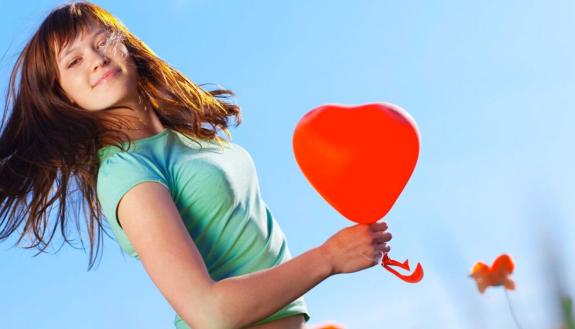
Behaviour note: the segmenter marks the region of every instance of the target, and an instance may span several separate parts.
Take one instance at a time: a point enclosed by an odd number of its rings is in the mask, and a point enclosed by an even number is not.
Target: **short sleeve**
[[[97,180],[97,196],[104,214],[122,249],[131,256],[137,257],[137,256],[122,228],[117,217],[117,207],[122,197],[133,187],[143,182],[150,181],[160,183],[170,190],[169,185],[165,176],[161,169],[149,159],[139,154],[124,152],[119,152],[105,159],[100,165]]]

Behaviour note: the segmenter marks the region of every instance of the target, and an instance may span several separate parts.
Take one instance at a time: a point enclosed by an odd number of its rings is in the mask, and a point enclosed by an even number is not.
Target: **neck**
[[[151,136],[159,133],[165,129],[152,106],[148,103],[143,101],[130,102],[126,102],[125,105],[111,111],[116,114],[121,114],[129,116],[127,120],[130,126],[122,128],[122,132],[126,133],[131,139],[139,139]]]

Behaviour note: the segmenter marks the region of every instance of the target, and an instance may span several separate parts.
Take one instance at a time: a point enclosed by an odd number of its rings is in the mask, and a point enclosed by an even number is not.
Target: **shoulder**
[[[101,158],[99,168],[99,174],[108,170],[111,168],[126,167],[133,166],[131,167],[136,167],[144,165],[148,162],[146,156],[142,154],[134,152],[120,150],[115,152],[106,154],[105,157]]]
[[[142,154],[131,152],[118,152],[102,160],[99,166],[97,178],[98,184],[102,184],[109,180],[126,179],[134,179],[142,176],[163,177],[163,171],[156,161]]]
[[[161,168],[156,165],[152,160],[140,154],[128,152],[118,152],[103,160],[100,164],[98,172],[96,186],[98,199],[103,207],[105,214],[108,218],[114,218],[117,205],[120,199],[131,189],[139,184],[147,181],[160,183],[170,190],[169,181]]]

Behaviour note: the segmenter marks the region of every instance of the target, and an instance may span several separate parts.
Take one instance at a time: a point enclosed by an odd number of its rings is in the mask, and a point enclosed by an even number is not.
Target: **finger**
[[[384,231],[388,228],[388,224],[384,221],[380,222],[377,222],[370,225],[371,230],[375,232],[376,231]]]
[[[385,253],[388,253],[391,249],[390,245],[386,243],[375,244],[374,249],[376,251],[381,251]]]
[[[372,242],[375,243],[381,243],[390,241],[392,238],[392,233],[388,231],[380,231],[372,233]]]

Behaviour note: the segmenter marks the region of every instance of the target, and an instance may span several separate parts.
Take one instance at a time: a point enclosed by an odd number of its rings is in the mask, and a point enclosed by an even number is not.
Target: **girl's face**
[[[133,61],[129,55],[125,46],[115,35],[106,30],[100,25],[93,22],[86,31],[77,36],[73,41],[60,50],[56,57],[58,62],[59,82],[67,97],[78,106],[90,111],[98,111],[114,106],[122,106],[137,100],[137,89],[138,73]]]

